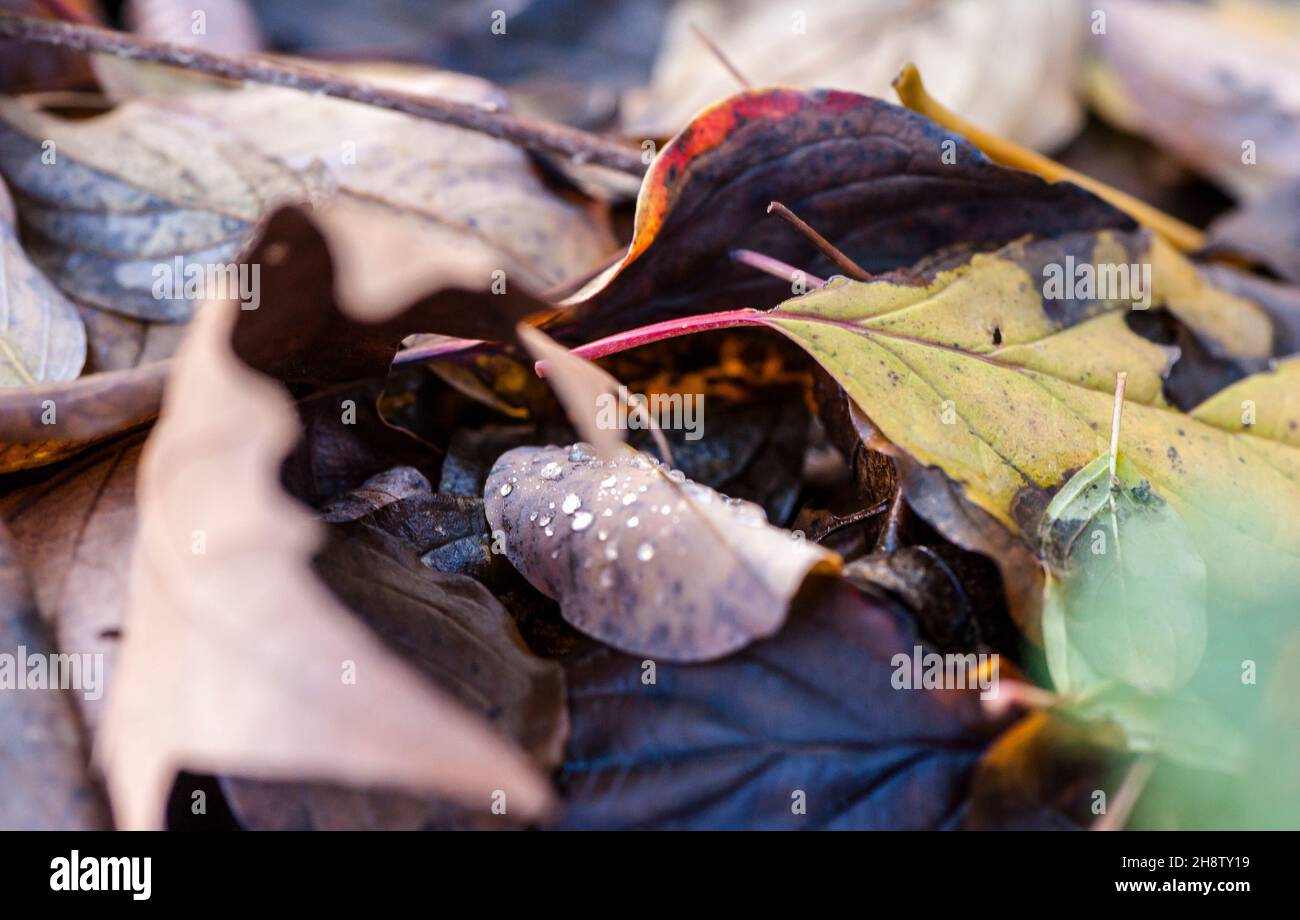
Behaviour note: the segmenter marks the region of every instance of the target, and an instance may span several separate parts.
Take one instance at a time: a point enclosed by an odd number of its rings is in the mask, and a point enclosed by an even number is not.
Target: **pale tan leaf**
[[[524,755],[437,691],[384,648],[311,572],[310,559],[322,540],[321,525],[280,489],[277,469],[299,434],[288,394],[277,384],[240,363],[228,344],[238,308],[229,303],[210,305],[199,313],[178,355],[163,411],[141,461],[139,538],[133,558],[126,635],[98,751],[119,822],[124,827],[158,827],[173,776],[181,768],[270,779],[310,779],[438,792],[487,809],[493,790],[505,790],[511,813],[534,816],[546,806],[550,792]],[[344,681],[349,668],[355,668],[355,684]]]
[[[736,81],[690,30],[696,24],[755,86],[787,85],[843,88],[892,100],[891,80],[908,61],[920,66],[937,99],[989,129],[1041,150],[1059,146],[1073,135],[1083,119],[1073,91],[1088,21],[1074,0],[876,0],[847,4],[837,0],[812,0],[795,4],[774,0],[692,0],[674,6],[650,88],[629,94],[625,129],[636,136],[659,137],[679,131],[700,109],[739,90]]]

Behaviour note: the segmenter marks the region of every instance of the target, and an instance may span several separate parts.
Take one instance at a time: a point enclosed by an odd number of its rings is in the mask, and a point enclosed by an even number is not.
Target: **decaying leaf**
[[[1104,7],[1104,31],[1094,37],[1100,63],[1089,82],[1089,101],[1109,120],[1132,132],[1146,135],[1245,198],[1257,198],[1282,184],[1300,179],[1300,74],[1294,65],[1300,54],[1300,19],[1281,14],[1269,19],[1263,3],[1205,4],[1170,4],[1139,0],[1115,0]]]
[[[595,648],[566,662],[574,732],[560,782],[568,803],[563,826],[571,828],[709,829],[940,828],[961,824],[970,774],[986,743],[987,725],[974,692],[896,689],[899,655],[909,668],[920,643],[909,620],[870,602],[843,582],[812,582],[780,632],[720,661],[681,667]]]
[[[1300,284],[1300,178],[1215,220],[1208,229],[1204,253],[1211,256],[1239,257],[1263,265],[1293,284]]]
[[[906,602],[923,635],[943,651],[1014,648],[1014,637],[1007,635],[1005,603],[996,567],[984,556],[947,545],[915,545],[875,553],[856,560],[845,567],[844,577],[859,587],[882,589]]]
[[[549,792],[519,752],[439,693],[380,644],[310,571],[309,558],[321,538],[320,525],[280,490],[275,473],[298,434],[290,405],[281,387],[241,363],[228,345],[238,309],[231,301],[202,310],[177,357],[166,406],[142,457],[139,485],[140,532],[133,558],[130,605],[113,694],[99,743],[117,818],[126,827],[157,826],[175,770],[181,767],[262,778],[317,778],[353,784],[436,790],[486,809],[493,789],[504,789],[520,816],[539,813]],[[226,487],[233,481],[240,484],[233,500]]]
[[[550,193],[531,170],[523,152],[509,144],[477,134],[346,101],[304,96],[291,90],[261,87],[163,100],[138,99],[92,121],[65,121],[19,100],[0,100],[0,169],[20,194],[20,216],[34,234],[33,257],[75,300],[145,319],[176,321],[189,317],[205,287],[185,288],[189,280],[236,263],[253,240],[255,223],[284,203],[327,200],[339,194],[365,199],[404,222],[409,244],[484,258],[510,282],[538,291],[587,269],[613,247],[609,238],[582,211]],[[501,102],[498,92],[480,80],[416,70],[384,79],[402,88],[480,104]]]
[[[945,275],[930,292],[884,282],[836,282],[759,317],[809,349],[893,445],[924,466],[937,468],[960,485],[965,498],[1013,532],[1033,536],[1052,492],[1106,448],[1110,426],[1109,384],[1124,369],[1137,384],[1126,412],[1128,458],[1135,471],[1187,521],[1203,556],[1217,558],[1231,581],[1251,595],[1276,588],[1297,547],[1288,511],[1300,497],[1288,475],[1290,449],[1252,437],[1246,442],[1162,406],[1158,384],[1168,357],[1124,327],[1122,312],[1132,301],[1045,298],[1047,278],[1012,265],[1043,263],[1006,253],[973,260],[969,270]],[[1156,245],[1151,251],[1153,304],[1161,303],[1217,349],[1258,361],[1273,350],[1268,318],[1247,302],[1208,288],[1175,254]],[[1251,512],[1234,520],[1235,550],[1228,566],[1217,520],[1228,508],[1244,508]],[[1021,279],[1016,285],[981,287],[1005,269]],[[1103,253],[1117,239],[1103,235],[1095,242]],[[1124,261],[1093,252],[1096,264]],[[1055,248],[1059,243],[1027,244],[1026,256],[1040,246]]]
[[[80,732],[72,696],[90,685],[67,689],[49,688],[50,656],[54,653],[9,535],[0,524],[0,656],[0,752],[0,761],[5,767],[5,781],[0,786],[0,825],[8,830],[104,830],[110,825],[101,793],[90,776],[86,747]],[[37,686],[38,671],[31,667],[32,660],[45,676]],[[85,680],[81,670],[82,659],[78,659],[78,682]]]
[[[745,249],[773,257],[820,278],[837,270],[813,245],[777,218],[764,216],[770,201],[782,201],[867,272],[883,272],[910,266],[942,249],[961,244],[995,246],[1031,233],[1043,236],[1133,226],[1127,216],[1070,183],[1049,184],[1031,175],[995,165],[961,136],[943,130],[921,116],[878,99],[846,92],[779,88],[745,92],[707,108],[659,153],[645,178],[638,202],[634,237],[624,258],[564,302],[570,311],[555,321],[554,336],[562,339],[576,328],[585,339],[708,308],[771,306],[790,294],[790,285],[733,262],[730,252]]]
[[[551,308],[520,289],[491,293],[493,265],[484,249],[447,250],[410,231],[410,219],[395,215],[387,206],[346,194],[310,211],[296,207],[282,208],[269,217],[248,263],[270,263],[262,272],[262,292],[268,307],[243,312],[234,333],[234,347],[245,363],[282,380],[316,385],[344,383],[385,374],[403,338],[435,327],[459,336],[511,338],[519,319]]]
[[[78,311],[27,259],[18,238],[7,189],[0,181],[0,387],[27,386],[73,380],[80,374],[86,359],[86,332]]]
[[[671,466],[673,462],[672,452],[646,397],[639,394],[630,395],[613,376],[591,363],[573,355],[540,330],[521,324],[518,329],[519,339],[538,361],[538,368],[545,367],[549,381],[580,437],[593,445],[603,459],[618,457],[624,442],[624,432],[630,426],[650,431],[661,458]],[[629,417],[626,425],[610,424],[607,416],[625,410]],[[678,405],[685,406],[685,400],[692,399],[692,409],[696,404],[692,396],[676,394]],[[693,423],[703,421],[695,417]],[[703,413],[697,409],[692,414]]]
[[[674,5],[650,87],[628,94],[624,130],[634,135],[654,137],[672,134],[700,110],[735,91],[735,80],[710,54],[691,27],[713,36],[739,71],[758,85],[820,85],[855,90],[874,97],[891,98],[890,81],[909,60],[919,65],[941,99],[976,122],[1027,145],[1044,149],[1059,145],[1077,130],[1082,119],[1074,88],[1087,21],[1072,0],[948,0],[872,0],[853,4],[816,0],[793,7],[779,0],[695,0]]]
[[[314,564],[320,578],[396,652],[445,691],[526,752],[541,770],[560,764],[568,727],[563,671],[557,663],[541,660],[528,651],[509,615],[486,588],[471,578],[443,573],[422,564],[414,549],[364,522],[332,524],[329,542]],[[409,794],[342,789],[318,783],[270,784],[233,779],[223,784],[245,824],[251,827],[337,827],[377,829],[439,825],[460,820],[447,802],[417,799]],[[468,816],[489,817],[486,809],[464,809]]]
[[[727,654],[780,629],[792,598],[809,574],[838,570],[839,556],[769,525],[761,507],[729,499],[662,467],[656,460],[626,448],[614,459],[600,461],[590,447],[581,444],[568,448],[518,448],[501,456],[485,486],[486,513],[493,532],[501,531],[508,559],[542,592],[560,601],[564,618],[583,632],[625,651],[683,661],[709,660]]]
[[[33,597],[46,627],[60,651],[101,656],[106,689],[111,686],[126,611],[129,563],[136,532],[135,484],[143,436],[132,435],[86,454],[45,479],[0,496],[0,515],[12,533],[15,550],[31,581]],[[74,697],[84,724],[92,737],[97,732],[108,696],[89,697],[80,693]]]

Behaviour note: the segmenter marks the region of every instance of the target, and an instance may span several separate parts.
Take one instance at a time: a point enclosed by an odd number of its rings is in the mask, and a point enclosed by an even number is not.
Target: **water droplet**
[[[603,488],[613,488],[617,482],[617,478],[614,474],[601,481],[600,486]]]
[[[550,537],[554,535],[554,528],[548,525],[544,530],[545,536]]]
[[[512,490],[512,486],[509,482],[505,482],[500,488],[499,492],[501,496],[506,496],[510,494]]]
[[[540,478],[547,480],[554,480],[559,479],[564,472],[557,462],[548,462],[539,473]]]
[[[581,505],[581,500],[576,494],[570,493],[564,499],[562,505],[562,509],[565,514],[571,514],[577,510]]]
[[[614,575],[613,570],[608,568],[602,571],[599,581],[601,587],[607,589],[613,586],[614,580]]]
[[[648,543],[641,543],[637,550],[637,558],[641,561],[649,561],[654,557],[655,551],[653,547]]]
[[[531,522],[537,521],[538,517],[538,511],[534,511],[530,513],[529,520]]]
[[[602,542],[606,541],[608,538],[608,533],[605,529],[598,530],[597,536],[598,540]]]
[[[669,479],[677,483],[681,483],[685,481],[685,474],[679,470],[673,470],[668,473]]]
[[[611,517],[613,513],[613,508],[606,508],[602,513],[601,517]]]
[[[588,451],[589,444],[579,443],[571,446],[568,457],[570,461],[576,463],[585,462],[594,458]]]
[[[545,527],[552,523],[552,517],[548,515],[542,517],[538,522],[540,526]]]
[[[627,520],[626,526],[630,528],[636,528],[639,524],[639,518],[634,515]]]
[[[622,504],[626,506],[632,504],[637,500],[637,496],[633,493],[629,493],[624,495],[622,500]]]
[[[670,514],[672,509],[666,504],[661,507],[661,514],[666,516]]]
[[[589,527],[593,520],[593,515],[584,511],[576,514],[573,519],[571,527],[575,531],[581,531]]]
[[[618,548],[616,544],[607,544],[604,550],[604,554],[605,558],[612,561],[618,559]]]

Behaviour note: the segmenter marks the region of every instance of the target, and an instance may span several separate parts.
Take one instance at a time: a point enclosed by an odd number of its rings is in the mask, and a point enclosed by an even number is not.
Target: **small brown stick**
[[[720,63],[744,89],[752,89],[752,84],[698,25],[691,23],[690,28],[695,35],[715,57]]]
[[[168,65],[235,81],[260,83],[340,98],[486,134],[532,151],[554,153],[639,176],[646,170],[638,148],[558,124],[521,117],[475,105],[390,90],[325,71],[257,56],[235,56],[81,24],[18,15],[0,10],[0,37]]]
[[[819,233],[780,202],[774,201],[768,205],[767,213],[778,215],[789,223],[810,241],[840,269],[846,276],[858,281],[868,281],[872,277],[844,253],[823,237]]]

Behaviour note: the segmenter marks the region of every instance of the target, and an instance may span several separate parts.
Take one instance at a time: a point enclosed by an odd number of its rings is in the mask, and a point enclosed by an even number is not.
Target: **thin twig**
[[[279,86],[348,100],[486,134],[533,151],[558,154],[639,176],[646,170],[638,148],[558,124],[521,117],[475,105],[391,90],[321,70],[253,55],[235,56],[80,24],[35,18],[0,10],[0,37],[117,56],[129,59],[169,65],[226,79]]]
[[[1090,827],[1095,831],[1114,831],[1123,830],[1156,766],[1156,759],[1149,755],[1143,755],[1136,760],[1126,775],[1105,813]]]
[[[767,214],[776,214],[792,225],[825,255],[847,276],[858,281],[868,281],[871,276],[844,253],[823,237],[819,233],[780,202],[774,201],[768,205]]]
[[[744,89],[752,89],[752,84],[739,70],[722,51],[698,25],[691,23],[690,29],[720,63]]]
[[[1109,455],[1109,486],[1108,497],[1113,537],[1115,544],[1116,558],[1121,559],[1121,547],[1118,533],[1117,512],[1115,494],[1120,485],[1117,473],[1117,458],[1119,446],[1119,436],[1126,384],[1127,372],[1122,371],[1117,373],[1112,422]]]
[[[732,260],[791,283],[801,282],[812,288],[820,288],[826,284],[824,280],[807,273],[773,257],[745,249],[737,249],[730,253]]]

